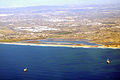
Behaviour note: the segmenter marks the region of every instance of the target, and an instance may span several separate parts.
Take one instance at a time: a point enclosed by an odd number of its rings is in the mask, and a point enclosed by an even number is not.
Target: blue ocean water
[[[107,49],[89,48],[77,48],[57,47],[46,47],[36,46],[12,45],[0,44],[0,80],[120,80],[120,49]],[[111,63],[110,64],[106,64],[106,59],[109,58]],[[26,66],[28,68],[27,72],[25,72],[23,71]]]

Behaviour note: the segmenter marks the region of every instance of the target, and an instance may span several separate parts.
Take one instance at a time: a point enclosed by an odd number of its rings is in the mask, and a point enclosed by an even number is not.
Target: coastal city
[[[120,11],[118,6],[112,6],[114,7],[104,5],[103,7],[97,6],[92,6],[94,7],[89,6],[81,7],[74,7],[76,6],[70,7],[66,6],[63,8],[59,6],[53,7],[48,6],[47,8],[43,6],[38,7],[34,7],[20,8],[14,9],[14,8],[7,11],[3,9],[0,10],[0,42],[17,42],[27,40],[34,40],[51,39],[55,41],[61,41],[59,40],[67,41],[71,41],[69,40],[75,41],[86,40],[92,43],[96,43],[102,45],[109,46],[113,46],[120,47]]]
[[[120,80],[120,0],[0,0],[0,80]]]

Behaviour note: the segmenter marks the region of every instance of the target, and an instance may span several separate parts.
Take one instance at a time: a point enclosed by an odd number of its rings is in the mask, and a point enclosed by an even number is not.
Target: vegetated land
[[[118,6],[103,5],[101,6],[71,6],[73,7],[67,6],[38,6],[34,7],[18,8],[15,9],[15,8],[8,9],[0,8],[0,42],[17,42],[25,40],[37,40],[44,39],[63,40],[76,40],[74,41],[81,40],[89,40],[89,42],[91,42],[107,46],[107,47],[111,46],[120,47],[120,7]]]

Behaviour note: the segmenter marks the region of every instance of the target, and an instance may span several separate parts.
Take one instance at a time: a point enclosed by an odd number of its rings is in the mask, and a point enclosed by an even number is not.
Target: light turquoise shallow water
[[[34,46],[30,46],[10,45],[0,44],[0,80],[120,80],[120,49],[108,49],[88,48],[76,48],[58,47],[46,47]],[[106,59],[109,58],[110,58],[111,63],[110,64],[106,64]],[[22,70],[26,67],[28,68],[27,72],[25,72]]]

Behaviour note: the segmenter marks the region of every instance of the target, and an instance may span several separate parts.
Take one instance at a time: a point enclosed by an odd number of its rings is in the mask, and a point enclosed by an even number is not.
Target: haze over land
[[[21,7],[36,6],[43,6],[44,5],[49,6],[47,5],[51,6],[55,6],[56,4],[56,6],[65,5],[71,5],[69,6],[76,5],[83,5],[81,6],[88,5],[112,5],[110,6],[114,5],[118,5],[119,7],[120,1],[118,0],[0,0],[0,8],[10,8]]]
[[[85,0],[87,1],[81,0],[74,0],[62,1],[52,0],[40,2],[40,0],[33,1],[33,0],[26,1],[24,0],[19,1],[11,0],[13,2],[9,3],[11,2],[7,0],[1,0],[0,7],[0,41],[3,42],[13,42],[27,40],[38,40],[43,39],[62,40],[72,40],[76,41],[81,40],[87,40],[94,43],[101,44],[107,46],[114,46],[119,47],[120,45],[120,7],[119,5],[120,1],[118,0],[104,0],[106,1],[100,0]]]

